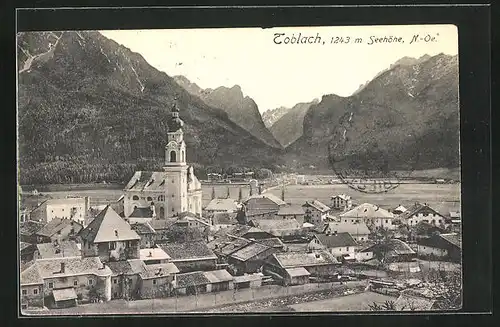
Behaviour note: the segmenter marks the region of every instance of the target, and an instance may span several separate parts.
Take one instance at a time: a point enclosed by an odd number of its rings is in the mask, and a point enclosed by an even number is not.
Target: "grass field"
[[[365,292],[356,294],[337,297],[334,298],[290,305],[291,308],[298,312],[318,312],[357,311],[368,311],[370,310],[369,306],[375,302],[380,304],[386,301],[396,301],[395,297],[380,294],[372,292]]]

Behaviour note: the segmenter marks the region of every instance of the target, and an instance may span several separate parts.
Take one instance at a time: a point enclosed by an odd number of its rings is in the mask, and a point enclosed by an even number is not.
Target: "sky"
[[[458,33],[455,25],[395,25],[389,26],[310,27],[210,29],[129,30],[99,31],[105,36],[142,55],[149,64],[171,76],[182,75],[203,88],[210,88],[240,86],[244,95],[251,97],[257,104],[261,112],[283,106],[291,107],[300,102],[308,102],[327,94],[335,94],[341,96],[349,96],[362,84],[370,80],[378,73],[405,56],[417,58],[425,54],[435,55],[442,53],[455,56],[458,52]],[[310,41],[319,40],[319,43],[285,43],[286,39],[299,38],[299,32],[301,37],[307,36]],[[401,38],[402,42],[372,42],[370,38]],[[415,34],[424,39],[410,43]]]

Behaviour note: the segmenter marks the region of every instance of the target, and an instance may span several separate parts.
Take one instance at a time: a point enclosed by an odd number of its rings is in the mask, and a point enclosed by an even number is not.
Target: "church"
[[[124,189],[124,216],[129,217],[137,208],[151,208],[153,219],[162,219],[175,217],[182,213],[187,212],[191,213],[197,216],[201,216],[202,210],[202,193],[201,184],[195,175],[192,166],[187,165],[186,160],[186,145],[183,138],[183,132],[182,128],[184,123],[179,117],[179,111],[175,103],[171,111],[171,116],[167,123],[168,130],[167,143],[165,147],[165,158],[164,171],[158,172],[137,171],[133,176]]]

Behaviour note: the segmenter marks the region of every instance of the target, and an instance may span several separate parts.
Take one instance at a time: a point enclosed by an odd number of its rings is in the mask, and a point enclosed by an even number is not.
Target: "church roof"
[[[127,222],[122,218],[109,206],[108,206],[98,214],[87,227],[80,232],[81,238],[94,243],[115,241],[138,240],[140,239],[139,235],[135,232]]]
[[[167,174],[163,171],[159,172],[145,171],[136,171],[125,187],[124,191],[145,192],[160,192],[165,190],[165,182],[167,178]],[[189,166],[188,173],[188,192],[191,190],[196,190],[201,188],[201,184],[195,175],[191,170],[192,166]]]

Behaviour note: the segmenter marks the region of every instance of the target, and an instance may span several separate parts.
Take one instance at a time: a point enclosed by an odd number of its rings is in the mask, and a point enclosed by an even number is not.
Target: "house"
[[[210,230],[214,231],[218,231],[222,228],[226,228],[232,225],[238,224],[236,219],[237,213],[217,212],[213,213],[211,218],[210,219]]]
[[[26,263],[30,261],[34,260],[34,255],[36,251],[36,245],[34,244],[24,242],[20,242],[19,248],[20,252],[20,255],[21,263]]]
[[[31,243],[32,244],[37,243],[37,240],[36,233],[44,227],[44,224],[40,222],[34,221],[24,221],[26,222],[21,222],[19,225],[19,238],[21,242]]]
[[[236,224],[238,225],[233,225],[227,228],[222,229],[216,232],[214,235],[215,240],[218,238],[224,237],[228,235],[233,238],[237,237],[249,239],[263,240],[264,239],[275,238],[275,236],[266,231],[256,227],[245,225]]]
[[[171,258],[170,262],[173,262],[179,269],[182,273],[201,270],[212,270],[216,268],[217,262],[217,257],[204,241],[192,241],[194,242],[174,243],[163,244],[159,247]]]
[[[427,204],[415,203],[416,204],[399,216],[402,221],[409,226],[414,226],[421,222],[426,222],[438,226],[445,225],[446,221],[445,217],[433,209],[428,206]]]
[[[370,233],[370,230],[364,222],[354,223],[347,222],[341,223],[334,222],[330,222],[325,224],[325,226],[322,232],[323,234],[344,233],[349,233],[355,241],[360,242],[366,242]]]
[[[193,295],[234,289],[233,278],[226,270],[215,270],[213,271],[197,271],[178,274],[176,278],[175,290],[177,294],[184,295]]]
[[[276,196],[270,193],[264,193],[266,194],[253,195],[249,197],[243,201],[243,209],[247,217],[252,217],[261,216],[264,218],[273,218],[275,214],[279,211],[280,207],[287,205],[285,202]]]
[[[143,223],[136,223],[130,224],[131,228],[139,235],[140,239],[140,249],[153,247],[155,245],[156,237],[156,232],[148,221]]]
[[[206,212],[207,216],[209,216],[214,213],[235,213],[238,209],[239,208],[237,200],[229,198],[216,198],[212,200],[211,200],[205,208],[204,211]]]
[[[388,211],[376,205],[371,204],[367,203],[364,203],[338,216],[341,223],[357,223],[362,222],[369,226],[377,227],[381,227],[393,230],[397,228],[397,224],[394,223],[394,215]]]
[[[98,257],[62,257],[60,258],[40,259],[35,261],[21,272],[20,277],[21,303],[23,309],[33,308],[46,306],[50,308],[56,308],[76,305],[78,301],[82,303],[98,298],[108,302],[111,298],[111,272],[110,268],[105,266]]]
[[[140,249],[140,260],[144,262],[146,265],[155,264],[159,264],[168,262],[172,259],[171,258],[164,250],[159,247],[152,247],[154,248],[150,248]]]
[[[363,247],[358,248],[355,254],[356,261],[361,262],[369,263],[374,259],[374,255],[372,246],[373,244],[369,245],[366,245]]]
[[[31,215],[31,219],[45,223],[47,223],[56,218],[73,220],[83,225],[88,211],[90,207],[90,197],[79,198],[81,197],[76,197],[74,198],[48,199],[32,210]]]
[[[304,217],[304,221],[315,225],[319,224],[325,220],[328,214],[331,209],[329,207],[317,200],[313,200],[312,202],[307,202],[303,206],[305,213]]]
[[[299,221],[303,221],[304,219],[305,211],[303,207],[302,206],[294,205],[288,205],[280,207],[280,208],[276,214],[276,219],[296,219]]]
[[[418,225],[414,225],[409,228],[412,240],[418,240],[424,238],[428,238],[438,234],[444,233],[447,231],[446,230],[440,227],[433,224],[428,223],[424,221],[422,221],[417,224]]]
[[[234,289],[239,290],[237,289],[253,288],[257,288],[262,286],[263,274],[261,273],[255,273],[253,274],[246,274],[239,276],[233,276],[233,279]]]
[[[351,209],[352,205],[352,201],[351,196],[344,194],[340,194],[331,197],[331,208],[338,210],[347,210]]]
[[[425,297],[410,293],[409,291],[402,291],[397,299],[394,304],[396,311],[425,311],[436,310],[435,305],[436,301]]]
[[[166,263],[152,264],[145,265],[143,271],[139,273],[140,279],[140,290],[139,294],[141,299],[147,299],[171,296],[174,291],[174,287],[176,283],[176,275],[179,271],[175,264],[170,262],[164,262]]]
[[[136,207],[129,216],[124,219],[130,224],[152,222],[152,220],[157,218],[156,215],[155,209],[154,205],[149,207]]]
[[[236,249],[227,255],[227,263],[235,267],[235,275],[239,275],[251,273],[255,273],[260,272],[263,265],[266,259],[276,251],[276,250],[263,244],[253,241]]]
[[[293,219],[255,219],[250,221],[249,225],[260,229],[270,234],[274,237],[279,237],[292,236],[299,235],[302,230],[302,226],[297,220]]]
[[[382,263],[401,262],[407,262],[411,261],[416,258],[416,252],[406,243],[400,240],[396,239],[391,239],[385,242],[375,244],[364,249],[363,251],[372,251],[375,258],[379,259]]]
[[[130,260],[112,261],[106,264],[111,271],[111,299],[120,299],[122,298],[127,300],[132,299],[140,299],[140,273],[146,270],[143,260],[138,259],[128,259]]]
[[[403,207],[405,206],[400,205],[399,206],[392,210],[392,213],[396,215],[399,215],[407,211],[407,208]]]
[[[34,260],[42,259],[46,259],[66,257],[80,257],[81,253],[80,249],[78,245],[75,241],[64,241],[60,242],[56,241],[52,243],[44,243],[36,245],[36,250],[34,254]]]
[[[292,275],[297,280],[304,282],[306,276],[310,276],[303,270],[286,271],[289,270],[299,268],[305,268],[310,275],[311,276],[329,276],[336,273],[340,264],[332,254],[325,250],[317,250],[306,253],[307,252],[289,252],[275,253],[266,260],[263,271],[267,275],[271,275],[283,281],[284,285],[295,281],[291,280]],[[297,275],[300,271],[302,275]],[[305,276],[302,278],[297,278],[301,276]]]
[[[255,240],[261,244],[265,245],[274,249],[277,251],[284,251],[286,248],[284,243],[278,238],[274,237],[274,238],[263,239]]]
[[[349,233],[346,232],[342,233],[335,233],[330,234],[316,234],[313,238],[308,245],[308,249],[314,250],[321,249],[326,249],[337,258],[341,257],[350,260],[348,259],[354,260],[356,251],[359,246]]]
[[[83,257],[99,256],[102,261],[105,262],[139,258],[140,237],[123,218],[122,218],[108,205],[104,210],[100,212],[92,222],[78,234],[81,240]]]
[[[39,231],[35,233],[37,243],[51,243],[55,241],[59,241],[59,242],[75,238],[78,234],[83,228],[81,224],[73,220],[67,219],[58,218],[54,218],[43,226]]]
[[[418,255],[432,256],[457,262],[461,262],[461,238],[460,234],[454,233],[442,233],[444,234],[434,235],[429,238],[424,238],[417,240],[417,251]]]

